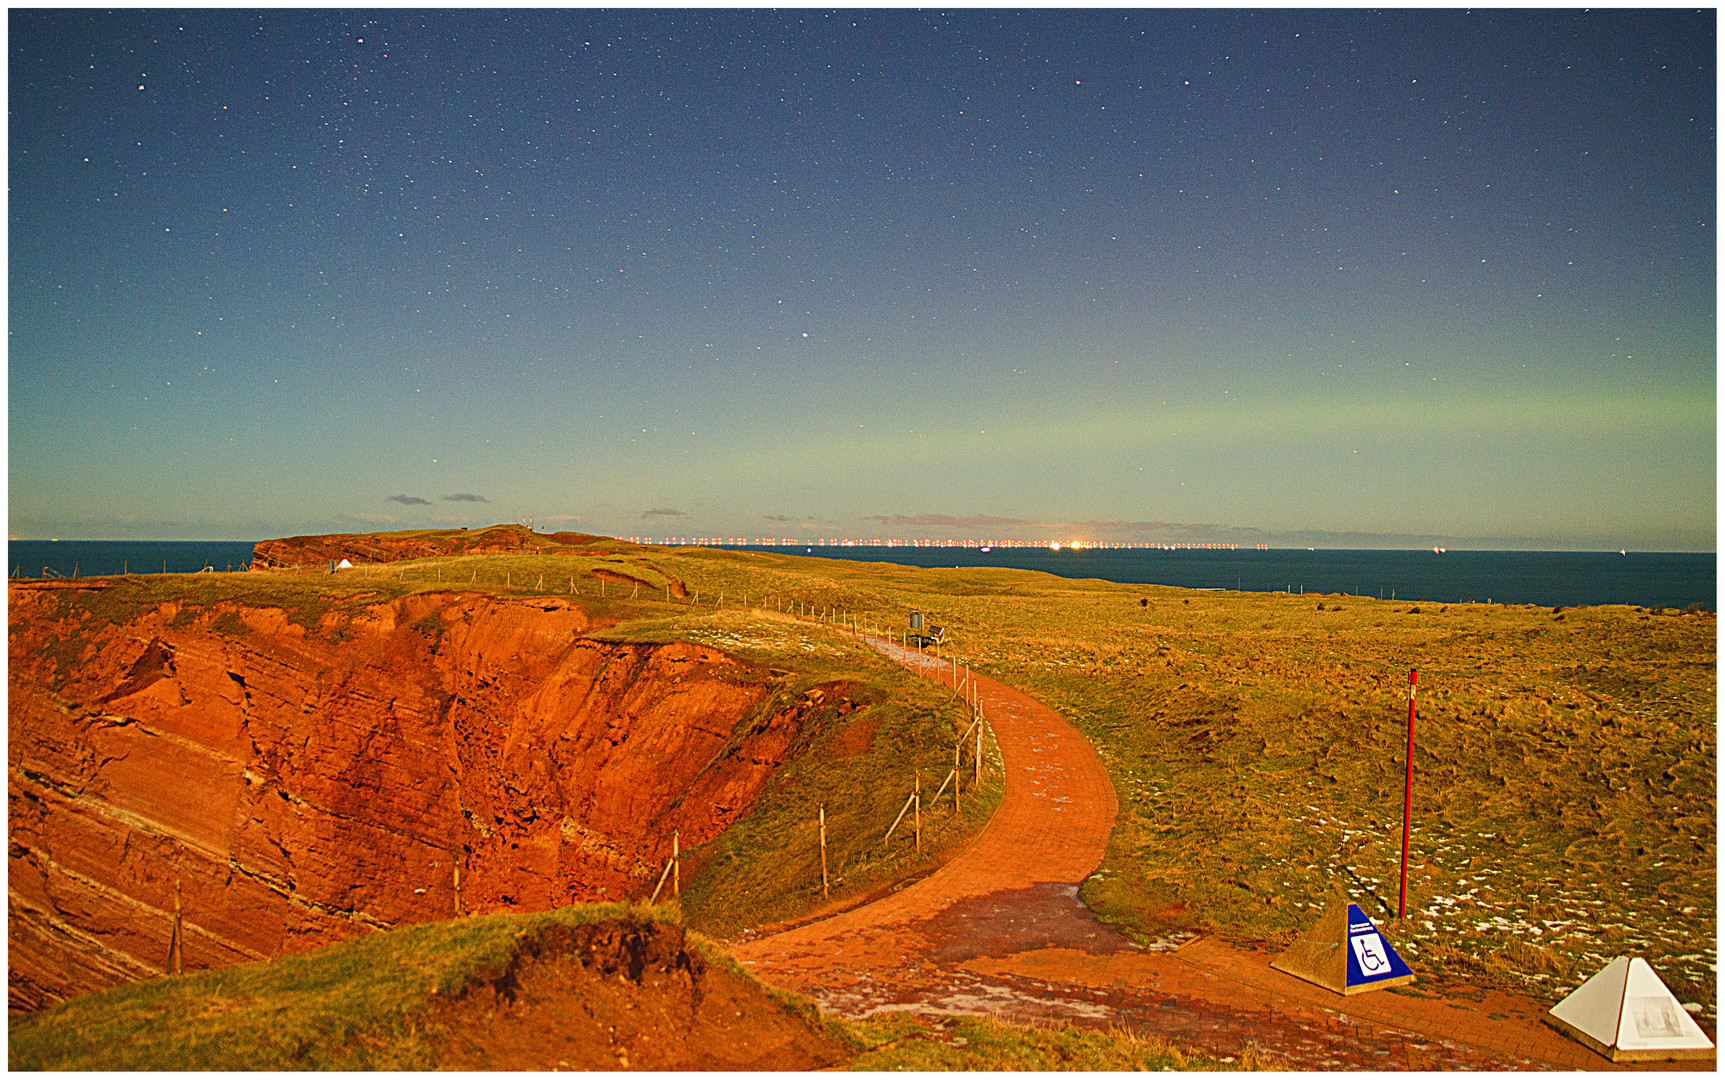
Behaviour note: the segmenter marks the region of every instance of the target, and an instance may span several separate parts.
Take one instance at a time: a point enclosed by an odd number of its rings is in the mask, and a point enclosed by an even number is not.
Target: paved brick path
[[[1406,994],[1380,991],[1344,998],[1269,968],[1273,955],[1235,949],[1208,937],[1146,949],[1113,933],[1076,900],[1077,885],[1101,863],[1118,806],[1107,772],[1087,741],[1058,714],[1009,686],[972,674],[1007,770],[1003,801],[983,831],[942,869],[871,904],[731,946],[737,959],[770,983],[808,994],[828,1010],[854,1018],[888,1010],[1131,1025],[1233,1060],[1249,1050],[1268,1066],[1299,1069],[1617,1069],[1614,1064],[1544,1025],[1544,1002],[1494,991],[1448,999],[1412,986]],[[951,666],[917,652],[878,642],[883,653],[950,685]],[[1643,1068],[1713,1069],[1709,1060]]]

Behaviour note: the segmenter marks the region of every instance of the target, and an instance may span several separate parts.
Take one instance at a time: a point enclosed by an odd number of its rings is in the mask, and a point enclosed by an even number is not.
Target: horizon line
[[[1718,556],[1718,548],[1650,548],[1571,546],[1545,547],[1521,546],[1485,546],[1491,540],[1453,539],[1437,544],[1413,542],[1385,545],[1314,545],[1290,543],[1219,541],[1129,541],[957,538],[822,537],[818,538],[770,537],[649,536],[598,533],[584,534],[651,546],[734,548],[780,548],[809,547],[829,549],[865,548],[878,549],[911,548],[1038,550],[1061,551],[1112,550],[1215,551],[1425,551],[1520,552],[1587,553],[1690,554]],[[10,536],[7,543],[244,543],[254,545],[286,536],[259,539],[62,537],[33,538]],[[350,532],[289,534],[300,536],[337,535],[368,535]],[[504,522],[477,527],[476,532],[502,525],[522,525],[518,522]],[[412,529],[406,530],[374,530],[381,533],[432,531]],[[1536,544],[1542,541],[1530,538],[1521,544]],[[1500,543],[1513,538],[1490,538]],[[464,531],[458,526],[448,531]]]

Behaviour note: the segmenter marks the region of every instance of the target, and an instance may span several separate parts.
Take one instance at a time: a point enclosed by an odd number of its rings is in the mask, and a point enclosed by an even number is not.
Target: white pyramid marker
[[[1715,1047],[1644,960],[1619,956],[1549,1011],[1552,1024],[1615,1062],[1695,1059],[1709,1056]]]

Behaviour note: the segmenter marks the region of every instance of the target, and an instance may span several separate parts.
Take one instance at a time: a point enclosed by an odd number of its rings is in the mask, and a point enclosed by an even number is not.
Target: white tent
[[[348,559],[344,558],[340,560],[337,568],[352,568],[352,564]]]
[[[1549,1011],[1550,1023],[1615,1062],[1696,1059],[1712,1054],[1714,1046],[1644,959],[1619,956]]]

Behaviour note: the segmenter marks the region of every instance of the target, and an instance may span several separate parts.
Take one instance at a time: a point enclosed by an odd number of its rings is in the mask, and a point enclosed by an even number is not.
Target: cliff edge
[[[384,602],[273,604],[167,598],[144,580],[93,579],[79,583],[11,583],[9,626],[9,1001],[13,1011],[34,1009],[92,989],[164,972],[178,913],[185,970],[290,954],[387,927],[477,912],[525,911],[646,895],[664,864],[676,829],[685,848],[707,841],[745,813],[789,753],[812,703],[780,694],[774,676],[703,645],[603,643],[586,636],[593,623],[578,598],[510,599],[457,591],[423,592]]]

